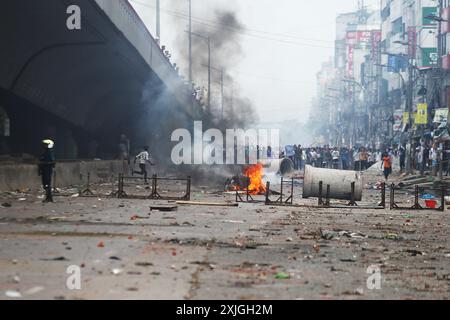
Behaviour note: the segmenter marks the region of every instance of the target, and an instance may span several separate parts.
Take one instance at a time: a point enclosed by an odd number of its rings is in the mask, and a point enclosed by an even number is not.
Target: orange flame
[[[245,168],[244,171],[244,175],[250,179],[250,181],[248,189],[251,194],[256,195],[261,194],[265,194],[266,190],[266,187],[263,181],[263,177],[264,173],[263,166],[260,164],[255,164],[257,165],[252,165]]]

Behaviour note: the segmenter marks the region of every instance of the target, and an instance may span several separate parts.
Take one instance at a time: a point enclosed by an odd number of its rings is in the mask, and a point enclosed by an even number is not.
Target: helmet
[[[53,141],[49,139],[46,139],[41,142],[46,145],[47,145],[48,150],[49,149],[52,149],[54,147],[54,143]]]

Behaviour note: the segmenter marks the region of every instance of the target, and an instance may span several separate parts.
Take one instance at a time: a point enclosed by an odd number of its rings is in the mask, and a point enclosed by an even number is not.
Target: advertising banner
[[[371,45],[372,61],[376,62],[379,58],[379,51],[381,39],[381,31],[377,30],[373,31],[372,32],[371,41]]]
[[[418,104],[417,109],[417,113],[415,119],[415,123],[416,125],[420,125],[427,124],[428,122],[428,105],[425,103],[421,103],[423,104]]]
[[[395,111],[394,112],[394,123],[393,128],[394,132],[401,131],[402,129],[403,111],[401,110],[397,110]]]
[[[440,108],[442,109],[437,109],[435,110],[434,123],[443,123],[447,122],[449,112],[447,108]]]
[[[354,46],[350,45],[348,46],[347,67],[347,75],[349,78],[353,78],[354,76]]]
[[[416,57],[417,45],[417,38],[416,27],[408,27],[408,32],[407,30],[408,38],[408,53],[409,57],[414,58]]]
[[[409,112],[403,112],[403,124],[409,124],[410,114]]]
[[[435,6],[432,7],[423,7],[422,10],[422,15],[423,19],[422,20],[422,24],[426,26],[437,25],[437,23],[434,19],[430,19],[426,17],[430,15],[435,15],[435,16],[439,14],[438,12],[438,8]]]
[[[438,60],[437,48],[423,48],[422,51],[422,67],[430,67],[437,64]]]

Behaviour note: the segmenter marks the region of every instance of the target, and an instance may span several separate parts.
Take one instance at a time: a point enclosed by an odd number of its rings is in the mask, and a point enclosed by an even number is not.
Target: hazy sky
[[[242,55],[231,72],[243,93],[252,101],[262,122],[296,119],[303,122],[307,120],[309,109],[316,90],[316,73],[320,70],[321,64],[332,56],[334,51],[335,23],[336,14],[353,11],[357,8],[357,0],[193,0],[193,17],[197,19],[212,20],[214,9],[218,7],[229,7],[236,10],[241,23],[250,30],[241,35]],[[187,13],[187,0],[161,0],[162,15],[161,40],[172,53],[174,62],[180,62],[179,50],[187,50],[186,43],[180,43],[175,40],[183,30],[174,23],[174,19],[184,20],[182,16],[174,17],[174,11]],[[155,34],[155,0],[129,0],[149,28],[151,33]],[[187,25],[187,21],[181,21],[181,25]],[[196,22],[192,29],[196,30]]]

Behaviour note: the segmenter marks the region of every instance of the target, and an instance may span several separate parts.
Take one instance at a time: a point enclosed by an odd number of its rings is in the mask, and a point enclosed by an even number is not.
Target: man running
[[[141,171],[134,171],[133,169],[133,174],[144,175],[144,183],[148,185],[147,178],[147,171],[146,166],[147,162],[151,164],[151,165],[155,165],[151,162],[149,152],[149,148],[150,147],[146,146],[142,149],[144,150],[136,156],[134,162],[139,161],[139,167]]]

